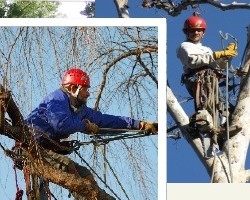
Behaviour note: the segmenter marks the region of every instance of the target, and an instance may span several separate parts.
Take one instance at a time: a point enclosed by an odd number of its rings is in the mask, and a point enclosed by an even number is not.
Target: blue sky
[[[167,74],[168,80],[173,91],[177,97],[188,97],[185,87],[180,85],[180,79],[182,72],[182,66],[180,62],[176,57],[176,49],[185,38],[182,29],[183,23],[185,19],[191,16],[194,11],[200,12],[202,17],[206,20],[208,28],[205,36],[202,42],[205,46],[209,46],[213,50],[221,50],[221,40],[218,32],[229,33],[236,37],[238,41],[238,51],[239,55],[233,59],[232,64],[234,68],[239,67],[246,43],[246,28],[250,23],[250,10],[236,10],[222,11],[209,5],[200,5],[196,10],[189,8],[184,11],[178,16],[172,17],[163,12],[156,9],[143,9],[140,4],[141,1],[133,1],[129,0],[129,11],[131,17],[148,18],[163,17],[167,17]],[[177,141],[173,140],[167,140],[167,180],[171,183],[209,183],[210,179],[205,169],[198,159],[196,155],[185,139],[182,139]],[[113,1],[113,0],[100,1],[96,0],[96,17],[117,17],[117,15]],[[193,111],[193,102],[191,101],[182,105],[189,116]],[[223,3],[229,3],[232,1],[224,0]],[[248,159],[246,166],[250,166]],[[171,122],[170,118],[167,119]]]

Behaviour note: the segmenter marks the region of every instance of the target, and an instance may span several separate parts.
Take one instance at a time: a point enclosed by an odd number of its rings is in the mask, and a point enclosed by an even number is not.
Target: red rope
[[[17,178],[16,166],[15,163],[13,167],[15,174],[15,178],[16,188],[17,190],[15,200],[22,200],[23,192],[23,190],[20,190],[18,185]]]

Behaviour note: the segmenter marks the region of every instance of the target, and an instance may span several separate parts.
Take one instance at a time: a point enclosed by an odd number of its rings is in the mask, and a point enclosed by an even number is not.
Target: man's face
[[[203,38],[204,34],[204,29],[187,29],[186,33],[187,37],[188,40],[194,43],[196,43],[201,42],[199,41]]]
[[[86,105],[87,103],[87,99],[90,95],[89,90],[88,92],[89,88],[90,87],[84,86],[83,85],[79,92],[77,97],[78,99],[79,100]]]

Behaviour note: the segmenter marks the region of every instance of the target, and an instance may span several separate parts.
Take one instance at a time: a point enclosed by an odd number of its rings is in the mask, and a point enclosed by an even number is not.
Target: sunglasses
[[[187,32],[191,33],[200,32],[204,32],[204,29],[188,29]]]

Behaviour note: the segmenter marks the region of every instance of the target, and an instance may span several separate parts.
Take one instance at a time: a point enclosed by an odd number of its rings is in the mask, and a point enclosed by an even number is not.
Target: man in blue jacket
[[[94,177],[86,167],[81,166],[67,157],[59,154],[67,154],[71,152],[61,148],[63,144],[67,144],[67,142],[62,143],[60,140],[68,138],[72,134],[79,132],[90,134],[95,134],[99,132],[99,127],[102,127],[116,129],[133,129],[144,130],[154,134],[158,134],[158,130],[155,126],[156,124],[133,119],[129,117],[109,115],[100,112],[87,107],[87,99],[90,95],[88,90],[90,86],[90,80],[88,75],[80,69],[76,68],[72,68],[65,73],[62,80],[61,88],[56,90],[47,96],[39,105],[39,106],[32,111],[25,121],[29,128],[34,134],[40,146],[50,151],[43,151],[42,159],[55,167],[84,178],[95,183]],[[102,196],[102,190],[97,187],[98,196]],[[41,190],[44,192],[43,198],[47,199],[46,191]],[[77,197],[77,193],[72,195]],[[97,199],[103,199],[102,197]]]
[[[105,114],[87,107],[87,99],[90,95],[88,90],[90,86],[90,80],[88,75],[80,69],[76,68],[72,68],[65,73],[62,80],[61,88],[51,93],[40,103],[38,107],[34,109],[24,122],[33,129],[39,144],[45,148],[51,149],[55,146],[52,141],[58,142],[62,139],[68,138],[72,133],[81,132],[88,134],[95,134],[99,132],[99,127],[111,128],[114,129],[132,129],[145,130],[153,134],[157,134],[157,131],[153,123],[151,123],[133,119],[129,117],[117,116]]]

